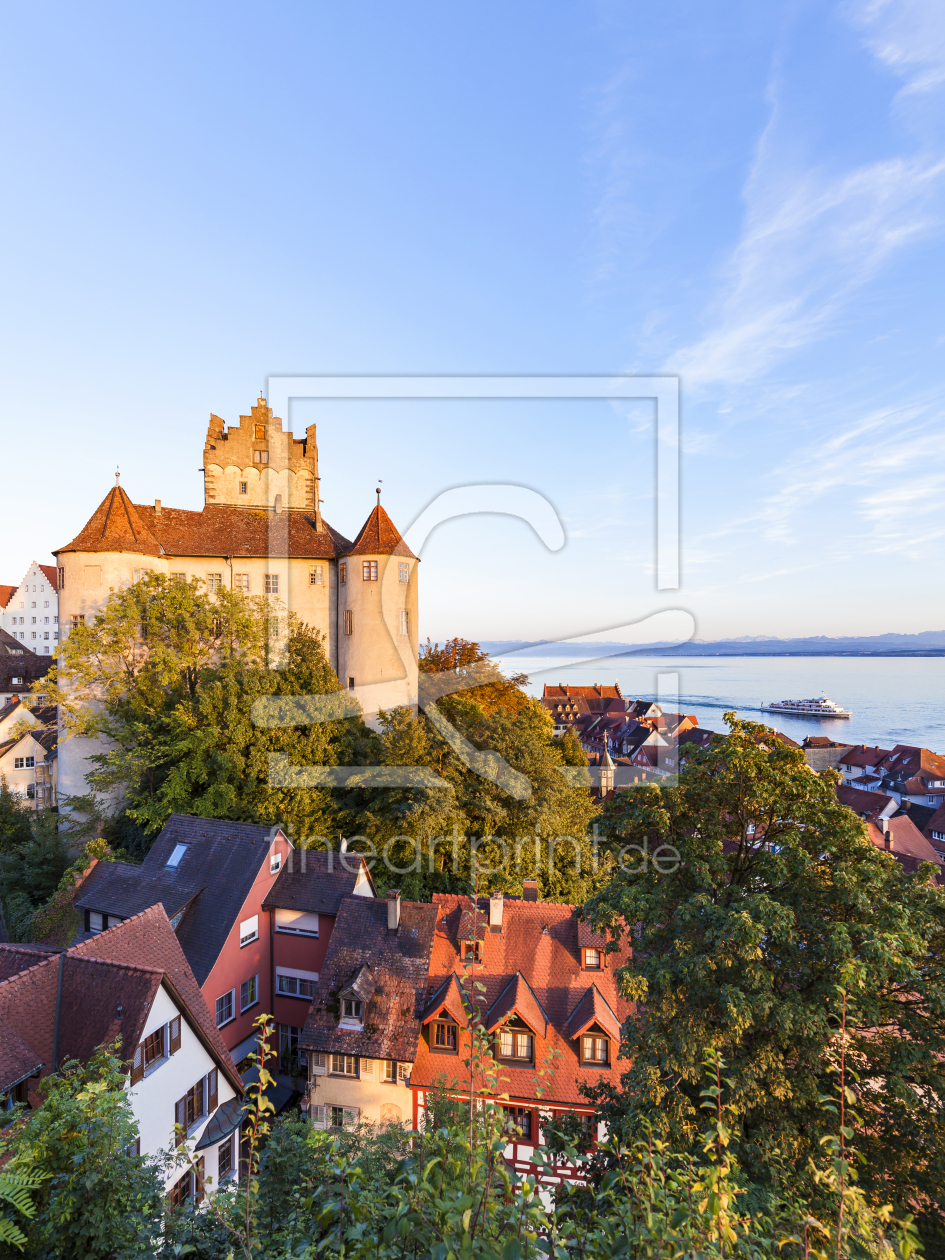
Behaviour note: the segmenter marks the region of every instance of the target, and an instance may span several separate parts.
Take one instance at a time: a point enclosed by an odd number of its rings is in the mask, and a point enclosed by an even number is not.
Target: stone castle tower
[[[205,506],[198,512],[168,507],[160,502],[136,505],[117,481],[76,537],[56,552],[60,578],[60,626],[63,636],[80,621],[90,622],[114,589],[131,584],[149,570],[185,580],[197,577],[211,593],[223,587],[271,600],[281,614],[288,610],[323,633],[328,657],[343,686],[359,701],[366,721],[376,726],[378,710],[404,706],[416,709],[418,700],[418,562],[378,501],[352,543],[324,520],[319,509],[319,476],[315,425],[307,427],[305,439],[294,439],[261,397],[239,424],[228,428],[218,416],[211,417],[204,449]],[[84,795],[90,756],[101,749],[90,741],[73,739],[59,745],[60,790],[63,795]]]
[[[289,432],[284,432],[281,419],[274,416],[265,399],[260,397],[248,416],[241,414],[238,426],[227,427],[221,417],[211,414],[204,450],[205,505],[274,509],[278,501],[282,509],[319,515],[319,482],[316,425],[307,426],[305,439],[297,439]]]

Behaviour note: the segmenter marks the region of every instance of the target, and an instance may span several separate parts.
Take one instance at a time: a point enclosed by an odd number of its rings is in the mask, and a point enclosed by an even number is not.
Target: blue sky
[[[112,484],[116,464],[133,500],[200,507],[202,443],[210,410],[235,423],[272,373],[679,373],[682,390],[682,585],[677,593],[654,588],[653,416],[645,403],[295,403],[289,419],[297,431],[317,419],[326,517],[351,538],[367,513],[380,475],[389,512],[403,528],[443,489],[480,481],[525,484],[549,497],[565,523],[566,547],[550,554],[523,522],[489,515],[442,524],[423,549],[421,634],[497,638],[551,638],[610,629],[668,607],[691,610],[700,636],[942,630],[945,445],[943,398],[945,231],[945,7],[935,0],[781,3],[523,3],[435,4],[6,5],[0,20],[6,62],[0,90],[5,180],[0,338],[5,520],[0,581],[12,582],[75,534]]]

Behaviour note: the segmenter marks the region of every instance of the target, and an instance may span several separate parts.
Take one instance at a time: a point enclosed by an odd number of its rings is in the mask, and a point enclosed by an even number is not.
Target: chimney
[[[155,499],[155,515],[162,515],[162,507],[160,499]]]
[[[343,837],[340,837],[339,849],[339,853],[343,854],[347,853],[347,839]]]
[[[276,494],[274,500],[274,512],[277,514],[281,513],[282,509],[282,494]]]
[[[886,850],[891,852],[892,844],[892,838],[889,829],[889,822],[888,818],[881,818],[879,821],[880,828],[884,836]]]
[[[400,890],[389,890],[387,894],[387,921],[388,931],[395,931],[399,930],[401,905]]]
[[[491,931],[501,932],[503,920],[503,893],[500,891],[495,891],[490,895],[489,904],[489,925]]]
[[[538,902],[538,879],[523,879],[523,900],[529,902]]]

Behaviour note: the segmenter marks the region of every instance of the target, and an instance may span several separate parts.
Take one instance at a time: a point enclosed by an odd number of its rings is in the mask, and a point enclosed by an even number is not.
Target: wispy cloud
[[[829,331],[854,294],[877,275],[890,258],[915,242],[943,229],[943,217],[938,200],[945,181],[945,153],[927,142],[917,151],[839,170],[798,164],[789,111],[782,106],[776,73],[768,90],[772,108],[743,191],[745,210],[740,237],[720,273],[720,293],[708,314],[706,332],[670,357],[666,369],[680,373],[689,387],[752,383]],[[945,77],[945,7],[940,0],[872,0],[845,8],[848,19],[865,33],[865,42],[875,57],[907,77],[910,91],[926,90]]]

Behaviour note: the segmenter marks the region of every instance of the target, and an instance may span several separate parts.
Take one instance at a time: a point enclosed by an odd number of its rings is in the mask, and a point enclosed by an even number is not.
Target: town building
[[[33,683],[48,672],[55,658],[37,654],[28,647],[26,643],[13,638],[12,634],[0,627],[0,706],[4,706],[13,699],[23,697],[29,693]]]
[[[55,728],[49,729],[37,725],[0,743],[0,779],[4,780],[12,793],[33,810],[58,807],[58,763],[57,748],[58,734]]]
[[[184,1131],[188,1148],[199,1163],[199,1177],[180,1162],[168,1170],[166,1184],[170,1200],[178,1206],[201,1195],[203,1177],[212,1177],[216,1186],[236,1174],[239,1166],[239,1127],[243,1117],[243,1083],[215,1025],[162,906],[154,906],[64,951],[40,946],[0,945],[0,1093],[4,1107],[23,1102],[35,1108],[43,1104],[36,1084],[70,1058],[86,1064],[98,1047],[116,1042],[128,1072],[129,1101],[139,1132],[138,1154],[155,1156],[178,1147],[175,1124]]]
[[[279,825],[258,825],[172,814],[140,866],[119,862],[98,862],[78,889],[73,902],[82,915],[80,938],[89,939],[150,906],[163,906],[222,1038],[237,1063],[241,1063],[254,1047],[253,1020],[262,1012],[274,1014],[284,1077],[293,1078],[292,1063],[341,901],[345,896],[374,897],[374,887],[362,857],[311,850],[297,851]]]
[[[19,585],[13,588],[0,587],[0,601],[2,608],[0,615],[0,627],[40,656],[55,656],[59,634],[58,580],[56,566],[33,563]]]
[[[593,1112],[579,1086],[603,1081],[620,1082],[620,1030],[632,1007],[619,996],[614,969],[620,958],[605,953],[606,941],[577,917],[575,907],[537,901],[537,884],[528,880],[523,900],[435,895],[432,904],[402,902],[395,891],[382,901],[342,904],[312,1010],[301,1041],[309,1056],[308,1112],[319,1127],[338,1127],[365,1119],[422,1124],[430,1091],[442,1088],[460,1098],[469,1094],[463,1058],[468,1058],[472,1024],[479,1021],[493,1041],[500,1082],[482,1093],[484,1081],[475,1080],[476,1092],[505,1108],[510,1132],[505,1156],[519,1172],[535,1172],[534,1149],[542,1143],[542,1127],[554,1113],[575,1113],[591,1125]],[[558,1181],[574,1176],[574,1170],[561,1166]]]
[[[379,709],[418,705],[418,562],[378,501],[352,543],[325,521],[320,509],[318,456],[314,424],[301,439],[293,438],[261,397],[237,426],[227,427],[219,417],[211,416],[203,454],[204,508],[196,511],[133,503],[117,481],[79,533],[56,551],[61,625],[64,635],[74,625],[89,621],[107,600],[110,590],[127,586],[149,571],[185,581],[197,577],[210,592],[226,588],[268,598],[279,617],[287,610],[324,634],[330,662],[349,693],[360,703],[366,719],[374,723]],[[60,777],[63,793],[82,794],[95,743],[76,737],[62,742]]]

